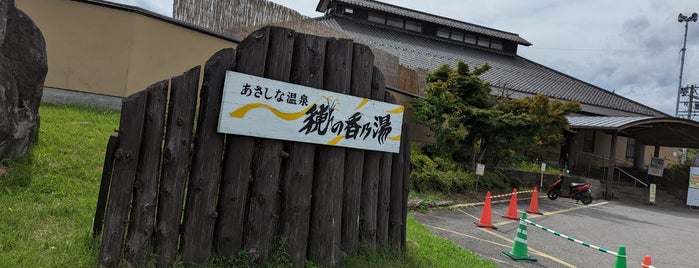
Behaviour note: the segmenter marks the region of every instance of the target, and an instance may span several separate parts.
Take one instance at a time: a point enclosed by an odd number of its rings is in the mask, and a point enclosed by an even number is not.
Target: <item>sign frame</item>
[[[653,157],[650,161],[647,174],[649,175],[661,177],[663,176],[664,167],[665,159],[661,158]]]

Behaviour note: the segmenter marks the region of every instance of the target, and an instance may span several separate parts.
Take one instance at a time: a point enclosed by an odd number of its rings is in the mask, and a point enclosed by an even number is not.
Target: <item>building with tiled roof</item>
[[[471,66],[478,66],[488,63],[492,68],[480,78],[491,83],[494,95],[503,93],[515,97],[522,97],[543,94],[552,98],[567,101],[577,101],[581,103],[583,113],[589,115],[620,116],[667,116],[662,112],[542,65],[517,55],[517,47],[521,45],[528,46],[532,44],[516,34],[433,15],[422,12],[371,0],[322,0],[318,6],[318,10],[327,14],[317,20],[352,37],[397,56],[401,65],[416,70],[430,71],[444,64],[455,66],[458,61],[463,61]]]
[[[660,111],[527,59],[517,54],[519,46],[533,45],[518,34],[460,21],[373,0],[320,0],[316,10],[325,14],[315,20],[348,36],[396,56],[401,67],[411,69],[419,74],[417,79],[424,81],[424,74],[444,64],[454,66],[460,60],[471,66],[479,66],[488,63],[492,68],[480,77],[491,84],[492,94],[521,98],[540,94],[563,101],[578,101],[581,105],[582,111],[570,117],[571,126],[576,130],[562,147],[561,157],[568,167],[585,167],[596,166],[605,168],[607,177],[612,177],[615,166],[628,165],[641,169],[654,157],[664,156],[669,159],[666,163],[677,162],[678,146],[699,147],[699,139],[692,138],[687,133],[699,131],[699,124],[693,121],[674,118]],[[395,92],[414,91],[398,86]],[[610,120],[617,122],[633,122],[621,124],[607,124]]]

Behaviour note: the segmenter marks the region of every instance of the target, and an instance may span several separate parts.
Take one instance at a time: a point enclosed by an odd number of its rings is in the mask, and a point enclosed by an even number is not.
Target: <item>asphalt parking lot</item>
[[[679,206],[675,207],[664,207],[639,204],[632,204],[598,199],[588,206],[576,204],[574,200],[566,199],[550,200],[546,198],[539,198],[539,209],[544,215],[528,214],[527,219],[554,231],[611,251],[617,252],[620,245],[625,245],[628,267],[640,267],[644,256],[650,254],[654,267],[699,267],[699,210]],[[473,223],[479,221],[483,209],[482,205],[468,206],[432,211],[426,213],[414,212],[410,214],[428,229],[483,257],[499,267],[613,267],[617,257],[568,240],[531,225],[527,225],[527,245],[528,253],[537,262],[517,262],[500,253],[512,251],[519,222],[501,217],[508,212],[509,202],[493,203],[491,211],[493,224],[497,230],[475,227]],[[520,200],[518,203],[519,215],[529,208],[530,200]]]

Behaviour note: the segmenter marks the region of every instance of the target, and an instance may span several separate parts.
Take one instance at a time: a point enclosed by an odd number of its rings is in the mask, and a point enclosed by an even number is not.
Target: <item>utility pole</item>
[[[690,99],[687,101],[683,101],[682,104],[687,107],[687,119],[691,119],[698,114],[699,114],[699,110],[697,110],[699,99],[699,86],[695,85],[689,85],[682,88],[680,92],[682,97],[687,97]]]
[[[692,21],[696,22],[699,16],[696,12],[689,16],[684,16],[681,12],[678,16],[678,22],[682,23],[683,21],[685,24],[685,29],[684,33],[683,46],[681,50],[681,64],[680,68],[679,81],[677,97],[675,117],[678,117],[679,113],[679,101],[681,93],[682,87],[682,83],[683,69],[686,49],[686,45],[688,28],[688,22]]]
[[[683,42],[683,46],[681,50],[681,64],[679,78],[678,92],[677,96],[675,117],[678,117],[679,113],[679,102],[682,89],[682,80],[684,61],[685,57],[687,36],[688,26],[689,21],[693,21],[696,22],[699,17],[699,13],[698,15],[695,11],[690,17],[686,16],[680,13],[678,16],[678,22],[682,23],[683,21],[685,24],[685,29]],[[684,163],[686,160],[687,149],[683,147],[682,154],[682,159],[681,163]],[[691,113],[688,113],[691,120]]]

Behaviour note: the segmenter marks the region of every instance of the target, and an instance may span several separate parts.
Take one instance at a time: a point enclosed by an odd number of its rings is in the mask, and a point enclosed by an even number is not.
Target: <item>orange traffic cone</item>
[[[648,268],[653,267],[652,264],[651,256],[647,255],[645,255],[643,260],[642,267],[643,268]]]
[[[491,205],[491,198],[489,190],[486,194],[485,201],[482,212],[480,220],[478,223],[474,223],[475,226],[485,228],[498,229],[492,224]]]
[[[519,218],[517,214],[517,190],[518,189],[514,188],[512,193],[508,210],[507,214],[501,217],[515,220],[519,220]]]
[[[538,192],[537,187],[535,187],[533,192],[531,202],[530,200],[530,205],[528,210],[525,211],[528,213],[530,213],[542,215],[544,214],[540,212],[538,210]]]

